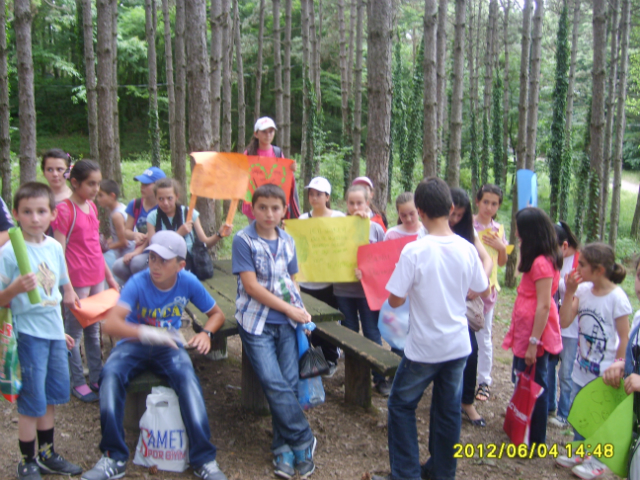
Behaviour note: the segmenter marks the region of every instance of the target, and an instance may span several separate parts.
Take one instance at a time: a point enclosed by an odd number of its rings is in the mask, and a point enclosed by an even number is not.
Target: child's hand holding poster
[[[493,264],[493,268],[489,279],[491,287],[495,287],[497,291],[501,290],[499,285],[497,276],[498,270],[498,252],[495,248],[488,246],[485,240],[490,237],[501,239],[504,239],[504,228],[501,224],[497,232],[497,233],[488,228],[477,233],[479,237],[492,260]],[[511,254],[513,250],[513,245],[506,245],[506,251],[507,255]]]

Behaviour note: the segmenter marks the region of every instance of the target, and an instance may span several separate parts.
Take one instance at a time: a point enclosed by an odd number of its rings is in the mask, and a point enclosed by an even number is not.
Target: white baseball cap
[[[184,238],[174,231],[166,230],[161,230],[154,234],[150,241],[150,245],[143,251],[148,252],[154,252],[164,259],[168,260],[179,257],[186,259],[187,253],[187,246]]]
[[[374,186],[372,182],[368,177],[364,176],[360,176],[360,177],[355,178],[352,183],[352,185],[359,185],[357,184],[364,185],[362,184],[369,186],[373,190]]]
[[[308,186],[304,187],[306,189],[314,189],[329,195],[331,194],[331,184],[326,178],[322,177],[314,177],[310,182]]]
[[[276,124],[275,124],[274,120],[269,117],[260,117],[256,122],[254,128],[254,132],[261,131],[265,130],[269,128],[273,128],[277,130]]]

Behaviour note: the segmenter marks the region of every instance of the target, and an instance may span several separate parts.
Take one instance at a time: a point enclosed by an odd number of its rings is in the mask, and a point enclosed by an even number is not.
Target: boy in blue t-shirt
[[[255,221],[234,237],[232,249],[232,273],[238,276],[238,292],[236,302],[236,318],[243,347],[259,379],[271,409],[273,429],[272,451],[274,455],[275,474],[288,479],[293,477],[297,471],[301,478],[307,478],[315,469],[313,458],[316,440],[297,398],[298,372],[298,351],[295,328],[297,323],[308,323],[311,319],[303,304],[293,277],[298,270],[295,246],[293,238],[278,227],[285,214],[286,202],[284,191],[278,186],[268,184],[260,187],[253,193],[252,206]]]
[[[15,194],[13,214],[19,223],[24,237],[32,273],[21,276],[13,247],[9,242],[0,252],[0,306],[10,305],[17,342],[18,355],[22,377],[22,387],[17,401],[18,413],[18,436],[22,457],[17,469],[17,477],[24,480],[41,480],[41,473],[50,474],[79,475],[82,469],[66,460],[54,450],[54,406],[69,402],[70,382],[67,349],[73,348],[74,340],[65,334],[60,305],[62,298],[60,291],[61,285],[64,292],[64,304],[73,309],[78,298],[70,284],[64,254],[59,243],[44,234],[55,216],[55,198],[49,186],[36,182],[30,182],[21,186]],[[31,304],[27,292],[38,288],[41,299],[40,304]],[[36,435],[39,443],[38,453],[36,457]]]
[[[161,231],[152,236],[149,248],[149,268],[133,276],[124,286],[118,303],[107,315],[103,327],[105,334],[125,338],[112,351],[102,371],[100,382],[100,410],[102,437],[100,448],[104,455],[91,470],[82,476],[82,480],[107,480],[123,477],[129,453],[125,440],[122,422],[127,387],[133,378],[147,369],[166,379],[178,395],[182,417],[189,440],[189,460],[196,476],[208,480],[228,480],[216,463],[216,448],[210,441],[209,424],[201,388],[189,356],[181,344],[178,331],[185,306],[190,302],[209,317],[203,332],[194,336],[188,344],[203,354],[209,353],[211,335],[221,328],[224,322],[224,314],[211,296],[195,276],[184,270],[187,252],[185,240],[174,231]]]

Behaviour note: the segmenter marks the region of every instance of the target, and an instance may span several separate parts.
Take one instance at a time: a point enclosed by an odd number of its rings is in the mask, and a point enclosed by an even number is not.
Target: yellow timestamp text
[[[533,443],[530,447],[525,444],[516,445],[511,443],[498,443],[463,444],[459,443],[454,445],[454,458],[460,459],[467,458],[484,458],[491,459],[514,458],[532,458],[536,457],[543,458],[549,457],[556,458],[561,454],[560,451],[561,447],[557,444],[546,445]]]

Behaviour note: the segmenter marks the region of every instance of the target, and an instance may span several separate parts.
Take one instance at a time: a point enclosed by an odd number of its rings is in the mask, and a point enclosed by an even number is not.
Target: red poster
[[[368,304],[372,311],[379,311],[388,297],[389,293],[385,288],[391,276],[400,257],[401,252],[405,245],[417,239],[416,235],[393,240],[366,245],[358,247],[357,260],[358,267],[362,272],[362,277],[361,281],[367,300]]]
[[[250,167],[250,177],[249,188],[246,197],[246,201],[251,203],[253,192],[259,187],[265,184],[272,184],[280,186],[285,192],[287,204],[288,205],[294,173],[291,168],[294,163],[293,160],[282,158],[255,156],[248,156]]]

